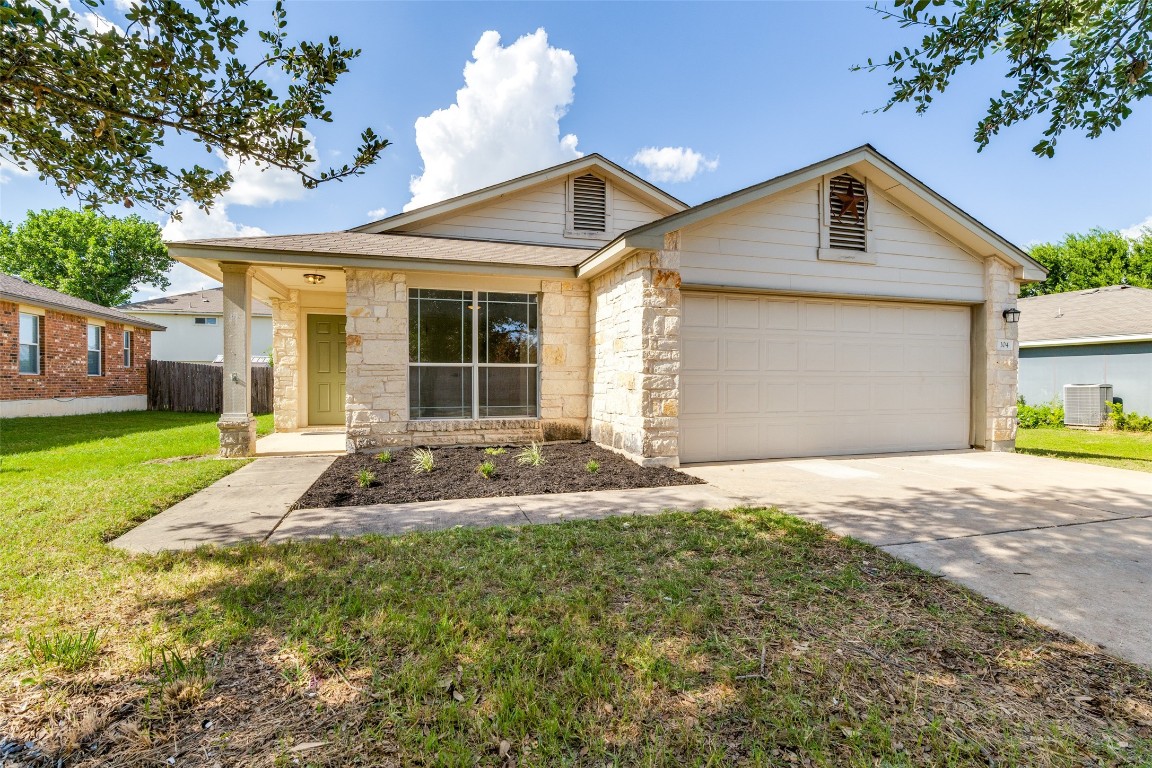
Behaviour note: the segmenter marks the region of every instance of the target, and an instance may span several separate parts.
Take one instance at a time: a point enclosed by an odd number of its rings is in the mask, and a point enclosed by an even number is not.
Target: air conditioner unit
[[[1064,422],[1066,426],[1100,427],[1108,417],[1113,397],[1113,389],[1111,385],[1099,384],[1068,384],[1063,387],[1064,405]]]

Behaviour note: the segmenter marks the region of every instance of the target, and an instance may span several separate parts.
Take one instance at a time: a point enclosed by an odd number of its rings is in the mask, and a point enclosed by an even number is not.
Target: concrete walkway
[[[954,451],[916,454],[750,462],[688,466],[685,470],[736,496],[744,497],[759,505],[776,505],[785,511],[878,546],[900,558],[965,585],[1009,607],[1136,662],[1152,665],[1152,474],[1019,454]]]
[[[204,544],[231,544],[243,541],[264,541],[283,519],[289,508],[335,460],[334,456],[264,457],[256,460],[152,518],[112,542],[112,546],[138,553],[192,549]]]
[[[256,443],[256,456],[343,455],[346,451],[346,430],[342,427],[317,427],[291,432],[275,432],[258,439]]]

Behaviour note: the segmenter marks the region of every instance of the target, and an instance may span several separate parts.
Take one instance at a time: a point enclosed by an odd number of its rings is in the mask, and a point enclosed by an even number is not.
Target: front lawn
[[[1152,432],[1090,431],[1061,428],[1020,429],[1017,434],[1016,447],[1019,452],[1148,472],[1152,472]]]
[[[152,413],[108,421],[98,445],[77,438],[75,425],[48,426],[7,442],[1,478],[0,529],[8,533],[0,582],[0,745],[33,742],[19,757],[42,753],[66,758],[63,765],[453,766],[798,765],[830,766],[1147,765],[1152,759],[1152,673],[1106,656],[882,553],[769,509],[743,509],[516,528],[495,528],[129,557],[101,545],[101,540],[238,464],[213,460],[144,465],[145,460],[214,449],[212,419]]]

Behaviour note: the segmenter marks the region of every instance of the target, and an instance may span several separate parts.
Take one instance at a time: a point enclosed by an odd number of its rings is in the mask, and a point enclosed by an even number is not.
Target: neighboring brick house
[[[250,304],[253,296],[270,303],[273,312],[274,410],[277,431],[342,424],[351,452],[402,446],[587,438],[649,464],[969,448],[1014,449],[1017,375],[1015,306],[1020,284],[1045,278],[1045,270],[1017,247],[950,203],[868,145],[692,207],[596,154],[342,232],[213,239],[168,244],[174,258],[223,283],[224,412],[219,423],[223,455],[250,453],[256,430],[249,409]]]
[[[0,418],[27,416],[53,416],[147,409],[147,368],[151,352],[151,332],[164,330],[163,326],[143,321],[130,315],[0,273]]]

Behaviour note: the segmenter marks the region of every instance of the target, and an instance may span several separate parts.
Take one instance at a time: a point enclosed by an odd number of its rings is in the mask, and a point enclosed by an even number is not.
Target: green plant
[[[484,449],[484,453],[488,455],[494,456],[498,456],[503,455],[508,451],[503,447],[489,447]]]
[[[1064,426],[1064,409],[1062,404],[1058,399],[1054,399],[1049,403],[1032,406],[1027,405],[1023,397],[1019,397],[1017,404],[1017,410],[1018,426],[1023,429],[1027,429],[1043,427],[1054,427],[1059,428]]]
[[[376,478],[374,473],[365,469],[361,469],[357,475],[357,482],[360,488],[368,488],[375,482]]]
[[[413,451],[412,456],[412,469],[415,474],[432,472],[435,467],[435,458],[432,451],[426,448],[421,448]]]
[[[546,463],[542,447],[533,442],[530,447],[525,447],[517,456],[517,463],[523,465],[538,467]]]
[[[185,656],[179,650],[166,646],[157,648],[148,648],[145,653],[144,660],[147,667],[154,672],[161,683],[170,683],[198,679],[202,680],[208,677],[206,660],[201,651]]]
[[[600,470],[600,466],[599,462],[594,459],[590,459],[585,465],[585,469],[589,474],[594,474]]]
[[[477,466],[477,472],[487,479],[491,479],[496,473],[497,468],[495,463],[491,461],[485,461]]]
[[[26,640],[26,646],[32,661],[36,667],[56,666],[66,671],[76,671],[88,665],[98,654],[100,643],[97,630],[93,629],[88,632],[60,632],[50,635],[29,634]]]
[[[1124,413],[1123,403],[1113,402],[1110,406],[1110,411],[1108,424],[1111,428],[1122,431],[1131,431],[1148,432],[1152,431],[1152,417],[1144,416],[1134,413]]]
[[[394,457],[391,451],[386,450],[377,454],[377,460],[382,463],[390,463],[393,461]]]

